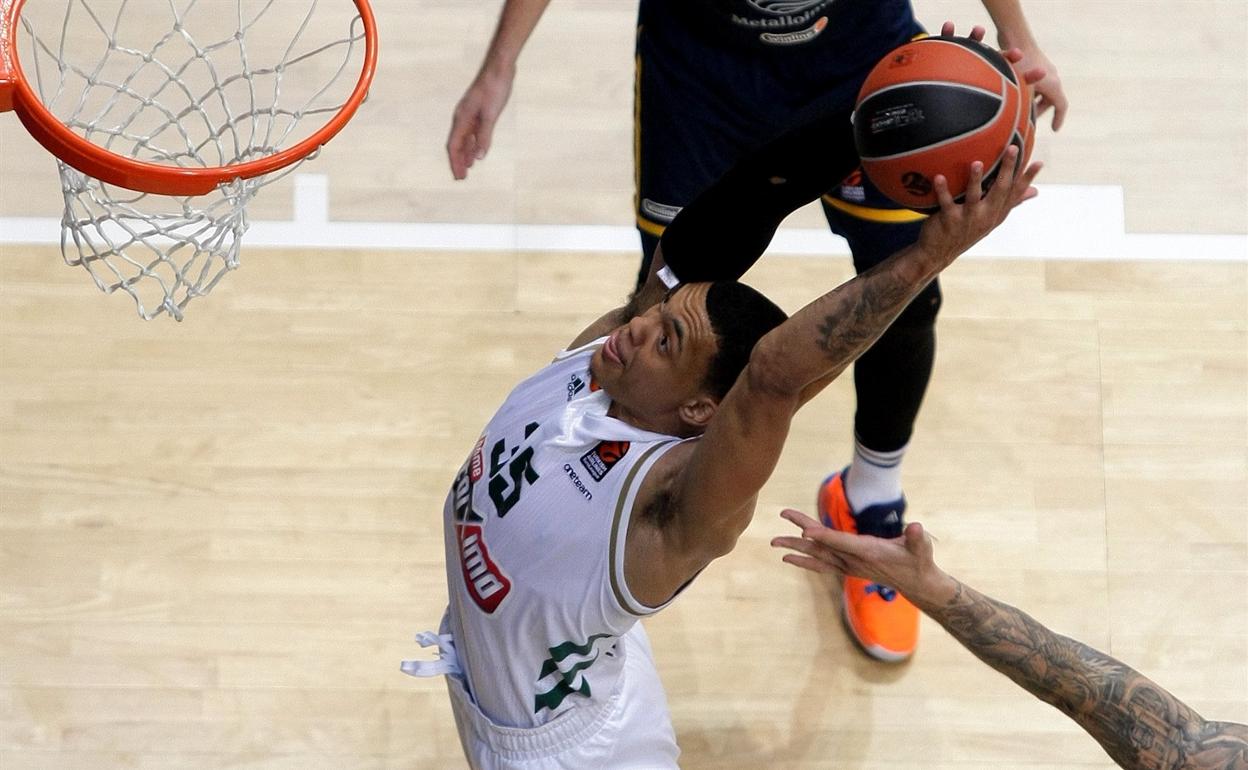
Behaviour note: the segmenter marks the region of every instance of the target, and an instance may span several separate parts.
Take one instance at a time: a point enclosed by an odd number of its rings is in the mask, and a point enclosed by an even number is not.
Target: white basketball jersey
[[[536,727],[573,708],[611,695],[623,670],[624,647],[618,640],[640,618],[660,608],[643,606],[630,593],[624,579],[624,542],[638,489],[649,468],[679,439],[641,430],[606,415],[611,399],[591,384],[589,361],[602,340],[566,353],[515,388],[488,424],[457,476],[443,508],[449,602],[448,621],[469,693],[490,721],[509,727]]]

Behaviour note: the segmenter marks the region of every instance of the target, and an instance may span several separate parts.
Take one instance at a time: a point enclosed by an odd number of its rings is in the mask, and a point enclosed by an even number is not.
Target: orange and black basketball
[[[854,115],[854,135],[864,170],[882,192],[900,204],[919,211],[935,211],[938,207],[933,182],[937,173],[945,176],[955,200],[962,201],[968,182],[970,163],[979,159],[985,166],[984,190],[988,189],[1010,144],[1020,147],[1019,169],[1025,166],[1033,142],[1034,122],[1031,92],[1002,54],[970,38],[938,36],[919,39],[898,47],[876,65],[860,90]]]

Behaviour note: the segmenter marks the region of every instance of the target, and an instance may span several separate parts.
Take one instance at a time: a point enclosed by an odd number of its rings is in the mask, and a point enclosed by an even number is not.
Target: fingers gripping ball
[[[938,210],[933,181],[937,173],[945,176],[954,199],[961,201],[967,187],[970,164],[977,159],[985,164],[984,190],[990,187],[1009,144],[1020,147],[1019,169],[1024,168],[1032,146],[1034,121],[1030,89],[1002,54],[970,38],[938,36],[919,39],[898,47],[878,63],[868,76],[858,96],[854,117],[854,135],[864,170],[880,190],[901,205],[920,211]]]

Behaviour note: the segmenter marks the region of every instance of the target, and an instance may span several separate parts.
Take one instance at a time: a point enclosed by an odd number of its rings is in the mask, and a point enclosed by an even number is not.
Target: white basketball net
[[[224,167],[273,154],[310,136],[341,108],[356,83],[363,55],[363,24],[349,0],[308,0],[31,0],[22,11],[21,61],[46,107],[81,136],[114,153],[149,162],[182,167]],[[136,192],[104,183],[58,161],[65,202],[61,249],[68,264],[84,266],[102,291],[124,290],[132,296],[145,320],[166,313],[179,321],[188,302],[209,292],[239,261],[240,240],[248,225],[244,210],[258,189],[296,168],[297,163],[265,176],[226,183],[209,195],[178,197]]]

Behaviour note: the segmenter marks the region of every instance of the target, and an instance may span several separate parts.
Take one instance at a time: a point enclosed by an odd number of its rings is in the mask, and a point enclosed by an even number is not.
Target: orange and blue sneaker
[[[875,659],[887,662],[906,661],[916,649],[919,629],[919,610],[894,589],[862,578],[846,575],[842,587],[842,617],[851,636],[866,654]],[[846,469],[829,476],[820,487],[817,502],[820,518],[824,525],[840,531],[889,538],[901,536],[904,526],[905,497],[893,502],[869,506],[860,512],[853,512],[845,495],[844,482]]]

